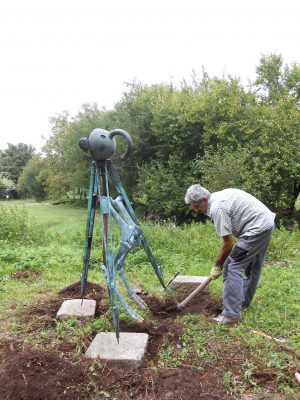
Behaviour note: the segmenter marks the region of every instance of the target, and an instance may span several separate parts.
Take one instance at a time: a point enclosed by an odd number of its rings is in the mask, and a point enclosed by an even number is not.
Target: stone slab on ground
[[[172,283],[173,288],[178,292],[184,296],[187,296],[202,283],[209,277],[207,276],[192,276],[178,275],[174,280]],[[201,291],[196,297],[202,293],[207,291],[207,287]]]
[[[111,364],[123,367],[133,367],[135,368],[140,366],[144,358],[148,342],[148,334],[144,333],[120,332],[119,344],[116,338],[115,332],[101,332],[98,333],[85,353],[85,357],[92,358],[99,358],[110,363]]]
[[[72,317],[83,319],[90,319],[95,317],[96,307],[96,301],[87,299],[72,299],[70,300],[65,300],[62,304],[56,316],[57,319],[66,319]]]

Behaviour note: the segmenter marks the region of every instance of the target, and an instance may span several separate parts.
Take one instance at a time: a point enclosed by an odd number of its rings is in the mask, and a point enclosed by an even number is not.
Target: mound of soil
[[[175,300],[171,298],[165,299],[160,299],[154,296],[143,296],[144,301],[146,302],[151,312],[155,317],[159,319],[170,318],[171,314],[174,314],[175,316],[184,314],[188,313],[195,314],[203,314],[207,316],[215,316],[219,314],[222,310],[222,301],[218,299],[211,297],[205,293],[199,293],[196,298],[192,299],[184,309],[178,310],[176,306],[177,304]],[[183,300],[182,298],[178,298],[177,303]]]
[[[208,364],[203,366],[201,371],[187,368],[173,369],[165,370],[158,375],[155,382],[154,391],[156,398],[175,400],[180,399],[198,400],[203,399],[207,400],[224,399],[230,399],[222,384],[222,375]]]
[[[80,282],[77,282],[61,290],[56,298],[49,299],[43,302],[39,302],[36,306],[32,306],[27,310],[22,310],[19,314],[22,323],[27,325],[27,332],[37,331],[45,329],[56,324],[56,315],[64,300],[75,299],[80,298]],[[103,287],[97,284],[88,282],[87,284],[84,298],[95,300],[97,305],[96,312],[96,317],[102,315],[108,311],[108,306],[103,305],[103,300],[107,298],[106,291]]]
[[[97,302],[101,301],[104,297],[108,297],[106,295],[106,289],[105,289],[101,286],[97,284],[89,282],[87,282],[85,287],[85,291],[84,298],[96,300],[96,302]],[[60,291],[59,294],[60,299],[66,300],[67,299],[73,299],[80,298],[80,290],[81,290],[80,286],[80,282],[76,282],[76,283],[70,285]]]
[[[200,371],[188,366],[182,368],[166,369],[157,373],[145,368],[137,370],[123,370],[105,366],[97,371],[95,364],[92,368],[92,362],[87,360],[73,364],[60,356],[57,352],[23,348],[19,343],[6,341],[1,343],[3,360],[0,366],[0,382],[2,395],[1,400],[75,400],[88,399],[100,392],[106,398],[110,392],[115,398],[126,399],[168,399],[172,400],[183,399],[188,400],[229,398],[221,382],[221,375],[207,363]]]
[[[59,357],[58,353],[49,351],[49,352],[33,349],[22,348],[17,342],[1,342],[2,361],[0,367],[0,383],[2,395],[1,399],[20,400],[32,400],[79,399],[85,399],[78,391],[79,386],[85,384],[85,375],[82,369],[63,358]]]
[[[85,299],[91,299],[95,300],[97,305],[96,312],[96,318],[104,314],[108,311],[109,307],[103,304],[103,300],[107,299],[107,289],[102,287],[98,284],[87,282],[86,284],[84,296]],[[80,298],[81,289],[80,288],[80,281],[70,285],[63,289],[59,293],[59,307],[56,309],[58,310],[63,300],[76,299]]]

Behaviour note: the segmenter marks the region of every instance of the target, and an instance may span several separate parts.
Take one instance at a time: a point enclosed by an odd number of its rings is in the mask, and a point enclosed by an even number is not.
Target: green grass
[[[287,398],[293,398],[297,387],[290,377],[290,371],[297,369],[297,358],[291,353],[287,352],[275,342],[254,334],[252,330],[261,330],[273,335],[288,339],[285,346],[294,351],[299,351],[300,343],[300,306],[299,302],[300,284],[300,232],[296,230],[292,232],[282,229],[275,230],[255,298],[251,307],[243,312],[243,323],[232,329],[212,324],[203,316],[185,315],[177,319],[185,326],[182,337],[176,348],[168,346],[161,349],[159,365],[163,367],[177,367],[191,350],[197,353],[198,360],[217,360],[220,354],[209,345],[212,339],[229,348],[235,346],[236,341],[241,341],[252,350],[256,357],[264,363],[266,367],[275,369],[279,376],[285,376],[285,384],[278,380],[278,386]],[[22,330],[15,313],[30,304],[36,304],[41,298],[54,295],[61,289],[78,280],[81,272],[86,220],[86,210],[64,206],[54,206],[46,202],[38,203],[31,201],[7,201],[0,204],[7,207],[20,207],[28,213],[29,217],[34,219],[45,235],[42,241],[23,243],[21,239],[17,241],[2,239],[0,249],[1,278],[0,283],[0,311],[6,323],[1,326],[0,331],[19,335]],[[160,225],[147,222],[141,225],[158,264],[163,267],[165,281],[171,279],[176,272],[188,275],[208,275],[219,249],[220,241],[211,222],[178,227],[173,224]],[[146,289],[159,295],[164,295],[143,249],[137,249],[129,254],[125,265],[127,277],[132,284],[141,283]],[[64,337],[71,328],[74,333],[73,340],[80,342],[84,336],[94,330],[105,330],[110,328],[110,321],[104,318],[92,321],[85,327],[79,326],[73,321],[58,324],[56,330],[57,337]],[[39,271],[40,275],[31,282],[12,279],[13,272],[33,269]],[[99,259],[102,250],[99,225],[96,230],[91,257]],[[91,270],[89,274],[90,281],[105,285],[104,277],[97,267]],[[222,291],[221,280],[216,280],[210,286],[210,293],[220,298]],[[251,361],[241,367],[244,372],[244,379],[251,384],[252,376]],[[230,371],[224,371],[224,385],[232,390],[232,376]],[[52,333],[43,329],[35,338],[29,335],[29,340],[44,340]],[[17,308],[9,307],[12,302],[17,302]]]

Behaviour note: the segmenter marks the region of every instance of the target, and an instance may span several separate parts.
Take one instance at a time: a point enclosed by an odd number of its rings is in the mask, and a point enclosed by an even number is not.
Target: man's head
[[[206,189],[199,184],[195,184],[191,186],[190,186],[187,191],[185,197],[185,203],[190,205],[197,213],[202,213],[206,214],[207,212],[208,205],[208,201],[211,195],[211,193]]]

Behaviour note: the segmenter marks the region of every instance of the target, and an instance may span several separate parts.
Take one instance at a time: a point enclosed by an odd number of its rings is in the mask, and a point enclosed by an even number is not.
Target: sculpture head
[[[109,132],[103,129],[97,128],[90,133],[89,138],[81,138],[79,141],[79,147],[83,150],[90,153],[91,157],[94,161],[102,161],[106,160],[110,158],[114,152],[116,148],[116,142],[113,136],[120,135],[125,139],[127,143],[127,150],[121,157],[122,160],[126,160],[129,156],[131,152],[132,148],[132,140],[129,134],[125,131],[121,129],[116,129]]]

